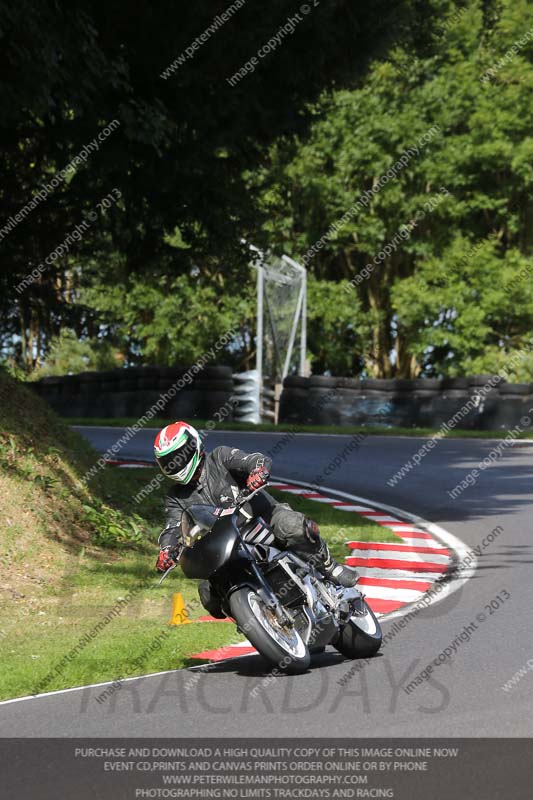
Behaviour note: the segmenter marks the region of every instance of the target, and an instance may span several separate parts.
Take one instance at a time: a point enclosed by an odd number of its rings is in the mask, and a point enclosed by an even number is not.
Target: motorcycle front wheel
[[[371,608],[367,604],[363,598],[359,603],[361,614],[353,615],[340,632],[337,638],[333,643],[334,647],[345,656],[351,659],[371,657],[377,653],[382,643],[382,633],[380,624]]]
[[[298,631],[294,627],[290,628],[281,625],[273,612],[268,609],[258,594],[248,587],[243,587],[232,594],[229,601],[232,616],[238,624],[239,628],[262,656],[273,666],[284,672],[297,672],[306,670],[310,662],[310,656],[308,648]]]

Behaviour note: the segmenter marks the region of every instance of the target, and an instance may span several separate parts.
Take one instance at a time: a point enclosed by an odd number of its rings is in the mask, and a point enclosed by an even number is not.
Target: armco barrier
[[[246,422],[259,423],[261,420],[261,383],[258,370],[251,370],[241,373],[235,373],[233,377],[235,385],[234,403],[234,418],[241,422]]]
[[[209,365],[194,376],[188,366],[170,367],[141,367],[49,377],[28,385],[64,417],[99,417],[104,418],[141,417],[173,387],[178,389],[156,416],[162,417],[211,419],[223,407],[227,406],[224,419],[232,419],[231,400],[234,389],[231,367]]]
[[[533,430],[533,423],[523,425],[524,417],[533,417],[529,412],[533,405],[533,384],[508,384],[502,381],[493,388],[487,388],[491,375],[478,375],[465,378],[449,379],[419,379],[409,380],[336,378],[317,376],[307,378],[288,376],[285,380],[280,402],[279,422],[296,424],[345,425],[370,425],[437,428],[448,423],[451,428],[479,430],[507,430],[518,426]]]

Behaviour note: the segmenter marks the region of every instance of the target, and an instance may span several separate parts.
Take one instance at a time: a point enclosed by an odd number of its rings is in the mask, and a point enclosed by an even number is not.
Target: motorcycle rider
[[[199,432],[186,422],[180,421],[163,428],[155,437],[154,452],[160,469],[173,483],[168,492],[165,505],[166,525],[159,538],[160,551],[156,565],[157,571],[164,572],[176,564],[172,554],[180,542],[180,526],[183,513],[189,505],[200,504],[219,506],[230,505],[243,488],[253,491],[263,486],[268,482],[272,460],[269,456],[258,453],[248,454],[236,448],[221,446],[206,455]],[[317,523],[292,509],[287,503],[280,503],[263,490],[248,502],[248,516],[261,516],[269,526],[275,538],[274,545],[282,550],[290,550],[303,559],[312,562],[316,569],[333,582],[343,587],[352,587],[357,583],[358,575],[355,569],[339,564],[332,558],[326,543],[321,537]],[[217,599],[210,596],[208,581],[199,586],[200,597],[205,607],[215,616],[222,616]]]

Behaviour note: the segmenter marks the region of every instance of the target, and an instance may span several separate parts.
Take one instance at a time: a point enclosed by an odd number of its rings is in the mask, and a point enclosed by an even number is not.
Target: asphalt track
[[[498,442],[477,440],[442,440],[394,487],[386,482],[423,445],[423,439],[370,436],[361,442],[349,436],[328,436],[210,432],[208,448],[227,443],[252,451],[276,448],[274,473],[285,478],[316,483],[402,508],[444,527],[471,548],[482,547],[474,575],[457,591],[417,615],[383,647],[381,654],[341,683],[355,662],[346,661],[333,650],[315,658],[307,675],[271,678],[260,657],[252,656],[216,665],[203,672],[184,670],[129,681],[101,706],[94,700],[104,687],[83,689],[0,705],[1,736],[260,736],[391,736],[512,737],[533,735],[533,579],[532,521],[533,505],[533,446],[522,443],[502,449],[501,455],[455,501],[447,494],[494,449]],[[453,659],[435,668],[427,680],[408,694],[403,688],[474,621],[470,636],[464,633]],[[144,430],[121,450],[121,458],[150,459],[153,431]],[[121,436],[118,429],[92,428],[82,431],[101,453]],[[523,674],[507,692],[501,687],[523,667]],[[500,525],[499,531],[488,544],[486,537]],[[385,635],[395,622],[384,622]]]

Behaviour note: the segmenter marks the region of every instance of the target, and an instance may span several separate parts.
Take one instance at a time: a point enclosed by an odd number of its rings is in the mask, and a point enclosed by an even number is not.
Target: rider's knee
[[[304,533],[304,538],[311,544],[316,545],[320,545],[320,530],[318,524],[313,520],[309,518],[305,517],[303,525]]]

